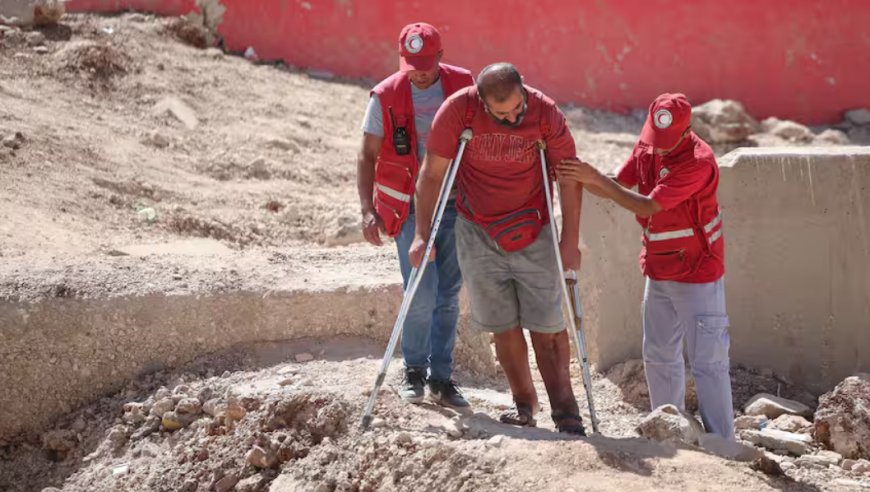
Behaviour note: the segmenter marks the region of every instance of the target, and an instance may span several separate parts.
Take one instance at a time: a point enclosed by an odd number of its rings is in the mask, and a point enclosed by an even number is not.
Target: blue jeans
[[[408,312],[403,328],[401,346],[406,368],[430,368],[430,378],[444,380],[451,378],[453,364],[453,355],[459,311],[458,299],[462,281],[456,253],[454,230],[457,213],[452,199],[446,207],[435,241],[436,259],[428,265]],[[396,238],[399,261],[404,284],[406,288],[411,269],[408,253],[415,234],[415,215],[410,214]]]

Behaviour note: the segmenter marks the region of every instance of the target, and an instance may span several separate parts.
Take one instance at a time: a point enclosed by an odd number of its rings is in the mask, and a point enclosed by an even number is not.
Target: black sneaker
[[[434,402],[446,407],[459,408],[465,408],[470,406],[468,402],[461,394],[456,383],[452,380],[441,380],[429,379],[430,397]]]
[[[424,387],[426,383],[426,370],[422,368],[406,368],[399,393],[401,399],[406,402],[417,404],[422,403],[424,399]]]

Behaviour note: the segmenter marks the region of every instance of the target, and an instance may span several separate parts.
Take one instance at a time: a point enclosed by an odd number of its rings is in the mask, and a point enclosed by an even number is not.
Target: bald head
[[[493,103],[503,103],[513,94],[522,88],[522,79],[516,67],[509,63],[502,62],[489,65],[482,70],[479,74],[476,82],[479,95],[485,101]]]

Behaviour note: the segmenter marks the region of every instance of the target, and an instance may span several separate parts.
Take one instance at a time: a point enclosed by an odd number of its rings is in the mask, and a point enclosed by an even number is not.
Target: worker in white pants
[[[640,266],[646,280],[643,308],[643,355],[652,409],[668,403],[685,408],[684,342],[695,381],[702,420],[706,431],[734,440],[732,395],[729,371],[729,339],[724,289],[724,241],[722,216],[716,196],[720,174],[711,148],[691,131],[691,107],[683,94],[663,94],[653,102],[639,140],[630,157],[613,178],[607,177],[590,165],[575,159],[562,161],[557,168],[558,179],[584,183],[586,190],[606,198],[635,213],[643,231]]]

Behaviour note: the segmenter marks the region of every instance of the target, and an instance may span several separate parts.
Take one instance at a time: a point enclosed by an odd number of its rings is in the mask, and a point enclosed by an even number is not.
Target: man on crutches
[[[415,231],[415,213],[412,198],[428,132],[436,111],[447,96],[474,83],[470,71],[441,63],[443,53],[439,31],[429,24],[418,22],[405,26],[399,36],[400,70],[377,85],[372,91],[363,126],[364,136],[358,164],[358,190],[361,204],[363,232],[367,241],[378,246],[382,245],[381,232],[396,239],[399,264],[406,288],[410,283],[412,268],[406,256]],[[458,301],[461,277],[453,242],[453,230],[456,214],[452,199],[445,208],[443,228],[437,239],[440,246],[437,261],[418,281],[418,292],[403,317],[401,345],[406,370],[398,396],[405,402],[421,403],[424,398],[425,386],[429,386],[431,398],[437,403],[452,407],[468,407],[452,379],[453,355],[459,310]]]
[[[457,254],[470,299],[472,325],[494,334],[497,355],[508,379],[515,403],[514,408],[499,417],[503,423],[534,427],[540,406],[531,375],[523,329],[529,330],[539,369],[548,393],[552,417],[560,433],[585,434],[569,375],[570,349],[562,312],[563,276],[555,268],[557,256],[568,271],[580,268],[579,227],[582,186],[575,182],[560,186],[563,227],[559,241],[546,226],[551,221],[540,164],[538,142],[546,144],[548,157],[555,162],[576,156],[575,144],[564,117],[554,102],[537,90],[524,85],[516,68],[506,62],[487,66],[477,79],[477,87],[465,89],[448,98],[436,114],[427,146],[428,151],[417,186],[417,211],[416,236],[408,254],[412,265],[421,265],[430,235],[430,226],[441,184],[459,144],[458,137],[468,127],[474,134],[459,165],[456,181],[458,189],[457,206],[460,215],[455,226]]]

